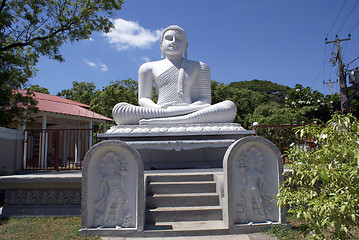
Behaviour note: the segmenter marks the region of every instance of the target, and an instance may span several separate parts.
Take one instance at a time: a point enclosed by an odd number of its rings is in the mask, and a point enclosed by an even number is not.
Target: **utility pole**
[[[338,80],[337,80],[334,82],[332,82],[329,78],[329,82],[325,82],[323,79],[323,84],[326,85],[324,84],[328,84],[330,88],[330,95],[333,96],[333,83],[338,83]]]
[[[351,39],[349,34],[349,37],[345,39],[339,39],[337,35],[336,34],[336,39],[333,41],[328,41],[324,42],[327,44],[331,43],[335,43],[337,48],[336,60],[338,64],[339,80],[340,92],[341,102],[341,106],[342,112],[347,112],[348,108],[348,102],[347,104],[348,96],[348,92],[346,82],[346,76],[344,70],[344,66],[342,61],[342,57],[340,43],[342,41],[346,41]]]

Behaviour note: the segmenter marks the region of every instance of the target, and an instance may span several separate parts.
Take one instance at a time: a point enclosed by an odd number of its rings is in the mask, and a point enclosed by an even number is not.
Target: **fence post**
[[[27,147],[28,141],[27,143],[28,139],[28,131],[26,130],[24,130],[23,146],[23,169],[26,169],[27,163]]]
[[[57,170],[58,170],[59,166],[59,130],[55,130],[55,150],[54,165],[54,169]]]

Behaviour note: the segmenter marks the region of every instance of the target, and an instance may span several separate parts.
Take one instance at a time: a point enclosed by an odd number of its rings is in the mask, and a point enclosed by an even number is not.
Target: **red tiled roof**
[[[85,104],[74,101],[57,96],[36,92],[34,92],[34,97],[38,102],[37,106],[40,112],[41,111],[56,113],[69,115],[104,120],[113,121],[113,119],[104,116],[89,110],[90,106]],[[27,92],[24,90],[17,90],[23,94]]]

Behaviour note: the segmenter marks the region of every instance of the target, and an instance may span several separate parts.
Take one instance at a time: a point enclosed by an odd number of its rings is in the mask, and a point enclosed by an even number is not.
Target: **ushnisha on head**
[[[176,25],[171,25],[167,27],[166,27],[162,33],[160,45],[161,47],[161,56],[163,59],[165,52],[165,47],[163,43],[169,40],[165,38],[167,38],[168,37],[166,33],[169,32],[178,32],[182,37],[183,35],[183,40],[185,44],[184,48],[184,57],[187,58],[187,52],[188,44],[186,35],[184,29]]]

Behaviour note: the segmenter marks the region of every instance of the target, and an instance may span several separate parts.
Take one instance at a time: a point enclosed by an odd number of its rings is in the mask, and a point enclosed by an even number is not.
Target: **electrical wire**
[[[354,29],[358,26],[359,22],[359,20],[354,26],[349,33],[350,35]]]
[[[323,71],[323,78],[322,79],[324,83],[325,76],[325,72],[324,69],[325,71],[326,57],[326,52],[327,44],[324,44],[324,52],[323,61],[322,70],[320,71]]]
[[[346,18],[337,32],[337,34],[338,34],[343,26],[346,22],[349,17],[359,2],[359,0],[358,0],[354,6],[351,10],[347,17]]]
[[[329,57],[327,55],[327,46],[328,45],[324,44],[324,48],[323,63],[321,68],[314,79],[313,80],[310,86],[312,89],[313,87],[318,80],[319,77],[322,72],[322,81],[325,82],[325,73],[326,63],[330,61],[328,61]],[[332,51],[334,51],[334,47],[332,47]]]
[[[328,32],[326,37],[328,37],[329,34],[337,20],[342,10],[345,5],[347,0],[345,0],[340,10],[335,19]]]
[[[348,65],[348,66],[355,61],[359,59],[359,57],[356,58],[346,65]]]

